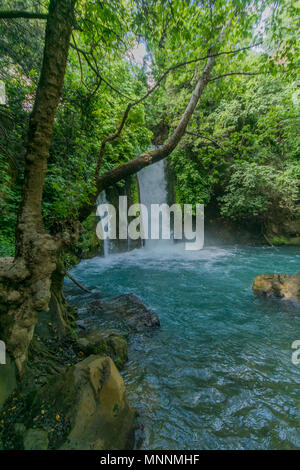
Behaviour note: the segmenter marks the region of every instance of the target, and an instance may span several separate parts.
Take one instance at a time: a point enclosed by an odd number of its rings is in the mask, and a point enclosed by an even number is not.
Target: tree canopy
[[[183,203],[216,201],[224,218],[267,217],[272,207],[295,214],[299,197],[299,138],[297,134],[299,97],[298,82],[299,46],[296,39],[298,23],[297,6],[294,2],[200,1],[86,1],[77,1],[67,69],[62,94],[56,115],[43,197],[43,214],[48,230],[71,217],[76,218],[81,206],[97,194],[95,172],[100,171],[100,176],[148,150],[162,122],[170,136],[178,123],[209,56],[215,56],[214,68],[200,103],[193,114],[181,142],[169,159],[175,174],[177,200]],[[43,52],[43,40],[48,8],[48,1],[28,0],[21,2],[2,1],[0,14],[1,79],[6,85],[6,104],[1,106],[1,208],[4,222],[1,232],[1,253],[13,253],[14,229],[22,184],[28,119],[34,102]],[[221,28],[228,24],[219,50],[215,50]],[[251,177],[255,180],[255,187],[249,189]],[[285,186],[285,195],[281,195],[280,186]]]

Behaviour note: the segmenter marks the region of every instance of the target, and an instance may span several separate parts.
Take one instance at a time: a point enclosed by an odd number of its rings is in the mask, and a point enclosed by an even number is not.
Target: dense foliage
[[[300,182],[299,178],[300,164],[299,115],[299,91],[295,80],[288,81],[285,76],[278,77],[240,78],[229,84],[229,78],[224,79],[217,93],[212,94],[208,93],[204,99],[203,107],[196,112],[190,128],[191,132],[187,134],[180,148],[172,156],[172,163],[175,169],[178,191],[181,202],[192,202],[201,201],[206,204],[212,200],[218,205],[222,216],[238,219],[257,217],[261,219],[284,216],[298,216],[298,211]]]
[[[243,72],[251,75],[233,75],[214,80],[209,85],[181,143],[169,158],[175,177],[176,200],[182,203],[214,203],[223,217],[238,219],[256,218],[264,222],[275,217],[296,217],[299,209],[300,162],[299,119],[299,86],[297,68],[299,54],[296,36],[299,19],[295,2],[286,1],[275,5],[271,2],[218,1],[214,2],[138,0],[92,2],[85,0],[77,2],[76,18],[78,25],[72,36],[72,43],[62,96],[57,113],[44,192],[43,210],[47,228],[64,223],[66,217],[76,217],[78,208],[95,189],[93,177],[101,142],[116,131],[128,103],[138,99],[171,67],[175,67],[148,98],[133,106],[120,136],[107,144],[101,168],[101,173],[131,159],[151,146],[152,135],[157,133],[162,122],[171,131],[175,128],[194,87],[196,76],[204,63],[197,58],[207,56],[209,46],[214,43],[222,25],[231,18],[231,24],[214,70],[215,77],[226,72]],[[0,206],[1,210],[0,255],[13,255],[14,230],[21,193],[28,119],[33,103],[41,65],[45,20],[16,19],[0,21],[0,78],[6,85],[6,104],[0,105]],[[46,12],[48,3],[35,0],[1,2],[1,10],[14,9]],[[227,52],[237,49],[243,49],[235,55]],[[246,47],[259,42],[255,49]]]

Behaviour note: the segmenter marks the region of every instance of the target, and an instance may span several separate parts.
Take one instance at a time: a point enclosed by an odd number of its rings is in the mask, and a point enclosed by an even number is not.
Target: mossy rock
[[[109,331],[93,330],[88,333],[81,336],[78,340],[78,345],[86,355],[94,354],[101,355],[106,355],[111,357],[120,371],[123,367],[128,359],[127,350],[127,342],[123,335]]]
[[[294,237],[276,236],[270,239],[270,240],[273,245],[278,246],[300,246],[300,237]]]
[[[100,319],[114,319],[119,325],[122,332],[127,333],[134,331],[138,331],[142,332],[148,329],[157,328],[161,325],[157,314],[145,306],[139,298],[133,294],[124,294],[104,302],[103,301],[95,300],[87,305],[87,309],[91,316],[95,315]]]

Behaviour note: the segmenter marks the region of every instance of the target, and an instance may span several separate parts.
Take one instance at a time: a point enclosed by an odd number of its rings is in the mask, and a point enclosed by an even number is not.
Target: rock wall
[[[267,226],[267,235],[271,242],[275,245],[300,245],[300,218],[296,219],[291,219],[287,218],[287,219],[280,221],[269,222]]]

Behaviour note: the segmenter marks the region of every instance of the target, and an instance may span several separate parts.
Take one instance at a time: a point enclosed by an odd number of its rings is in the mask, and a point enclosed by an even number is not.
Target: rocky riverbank
[[[253,283],[253,289],[255,293],[269,297],[285,298],[293,300],[300,301],[300,273],[292,275],[282,274],[261,274],[256,277]]]
[[[118,323],[122,331],[98,329],[92,320],[78,321],[78,327],[72,334],[62,335],[51,321],[46,322],[47,316],[37,326],[31,347],[27,370],[21,384],[17,384],[15,367],[10,359],[2,371],[0,390],[3,396],[3,406],[0,413],[1,435],[0,448],[9,449],[128,449],[134,446],[136,427],[136,411],[127,400],[125,384],[120,373],[127,360],[127,344],[126,337],[132,333],[159,326],[159,320],[156,314],[149,310],[145,306],[135,295],[124,295],[107,302],[99,300],[92,302],[86,306],[92,317],[108,316]],[[9,378],[11,385],[9,389],[4,387]]]

